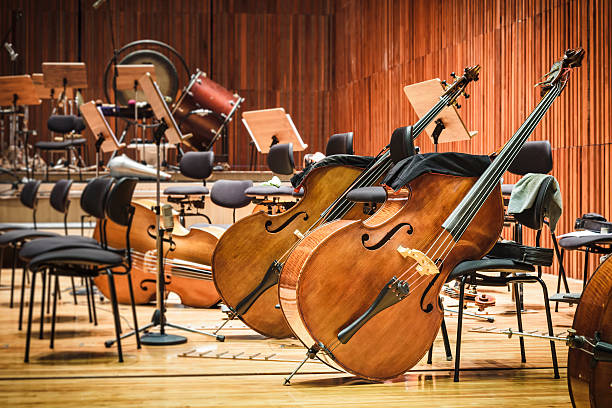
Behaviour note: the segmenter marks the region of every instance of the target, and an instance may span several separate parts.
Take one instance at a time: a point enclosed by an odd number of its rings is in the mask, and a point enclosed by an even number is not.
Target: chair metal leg
[[[559,264],[558,276],[557,287],[557,292],[555,293],[560,293],[561,287],[561,282],[563,281],[566,293],[570,292],[567,280],[566,274],[563,263],[564,257],[564,248],[560,252],[558,245],[555,234],[551,234],[554,248]],[[555,307],[555,312],[558,312],[559,302],[556,302]]]
[[[444,345],[446,356],[447,361],[451,361],[452,359],[452,355],[449,338],[447,328],[445,322],[444,315],[442,321],[441,325],[441,329]]]
[[[52,288],[51,279],[51,273],[48,273],[47,276],[47,286],[46,309],[46,313],[49,314],[51,309],[50,310],[51,294],[51,286]]]
[[[26,284],[25,283],[27,273],[27,269],[24,265],[23,269],[21,285],[20,302],[19,318],[18,325],[18,330],[22,330],[23,310],[24,307],[25,289]]]
[[[74,279],[75,278],[71,276],[70,278],[71,280],[72,291],[74,300],[74,304],[77,305],[78,303],[76,291]]]
[[[46,281],[47,281],[46,277],[49,271],[45,270],[44,270],[41,275],[42,285],[41,299],[40,322],[39,339],[43,339],[44,323],[44,315],[45,303],[46,285]]]
[[[13,309],[13,296],[15,281],[15,273],[17,257],[17,249],[15,245],[10,245],[13,249],[13,255],[12,270],[11,281],[10,298],[9,307]]]
[[[461,343],[462,328],[463,310],[465,290],[465,285],[467,276],[463,276],[460,283],[460,289],[458,311],[457,335],[456,342],[455,362],[454,377],[454,383],[459,381],[460,355]]]
[[[98,325],[96,308],[95,299],[94,289],[93,280],[92,278],[86,278],[85,281],[89,283],[90,290],[89,292],[91,295],[91,309],[93,317],[94,322],[94,326]],[[88,300],[89,302],[89,297]]]
[[[537,279],[540,284],[542,288],[548,328],[549,336],[554,336],[552,320],[549,301],[548,293],[547,288],[545,283],[542,279],[538,277]],[[551,356],[553,364],[554,372],[554,378],[556,379],[560,378],[559,374],[558,363],[556,353],[555,343],[552,339],[550,342],[551,352]]]
[[[132,273],[128,272],[127,275],[129,291],[130,295],[131,305],[133,317],[134,325],[134,329],[137,346],[138,349],[142,348],[141,347],[140,337],[139,333],[137,317],[136,311],[135,304],[133,289],[131,274]]]
[[[120,318],[115,287],[114,278],[110,269],[107,269],[107,274],[109,285],[111,298],[111,302],[113,311],[115,327],[117,348],[118,348],[118,356],[119,362],[123,362],[123,358],[121,340],[120,335],[121,331],[119,321],[120,323]]]
[[[520,296],[518,291],[519,289],[517,283],[513,283],[513,288],[515,295],[514,297],[515,299],[516,312],[518,325],[518,330],[522,332],[523,331],[522,318],[521,309],[522,311],[522,306]],[[524,341],[523,337],[519,337],[520,348],[521,352],[521,362],[524,363],[526,362],[526,357],[525,352]]]
[[[88,310],[89,322],[92,323],[93,321],[92,317],[91,302],[90,290],[89,283],[88,279],[85,279],[85,284],[86,294],[88,306]]]
[[[428,354],[427,363],[428,364],[432,364],[432,359],[434,343],[431,344]]]
[[[30,297],[28,315],[27,331],[26,338],[26,342],[24,360],[25,364],[29,362],[29,356],[31,335],[33,310],[34,298],[35,289],[36,273],[34,272],[32,276]]]
[[[54,347],[55,328],[56,322],[56,318],[57,302],[59,290],[59,278],[56,274],[54,281],[55,281],[55,288],[53,298],[52,320],[51,325],[50,344],[50,348],[53,349]]]
[[[588,281],[588,268],[589,260],[588,262],[590,250],[587,248],[585,252],[584,264],[583,275],[583,290],[586,285]]]

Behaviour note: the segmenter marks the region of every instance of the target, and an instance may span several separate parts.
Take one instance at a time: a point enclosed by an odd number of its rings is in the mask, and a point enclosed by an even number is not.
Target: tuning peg
[[[456,76],[455,72],[451,72],[450,76],[455,79],[456,77]]]
[[[447,85],[447,81],[446,80],[442,80],[441,83],[445,88]]]
[[[457,103],[455,105],[457,109],[460,109],[461,107],[461,105]]]
[[[464,92],[464,94],[463,94],[466,99],[469,99],[470,95]]]

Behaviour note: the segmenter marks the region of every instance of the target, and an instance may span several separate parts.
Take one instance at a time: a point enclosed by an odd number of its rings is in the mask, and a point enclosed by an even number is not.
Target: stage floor
[[[293,380],[291,386],[283,386],[283,379],[304,356],[304,350],[296,339],[278,340],[266,339],[238,322],[231,322],[224,343],[216,342],[213,338],[174,330],[169,332],[185,335],[189,341],[182,345],[162,347],[145,346],[137,351],[134,338],[123,340],[125,363],[117,363],[116,348],[105,349],[103,341],[114,337],[110,302],[97,303],[99,326],[89,323],[85,297],[79,296],[79,305],[74,305],[67,280],[62,281],[62,299],[58,304],[55,350],[49,350],[50,314],[45,319],[45,340],[38,339],[40,304],[36,302],[30,364],[23,363],[25,331],[17,331],[18,305],[9,310],[10,269],[4,269],[1,276],[0,305],[2,312],[0,316],[0,399],[5,407],[28,406],[88,407],[93,406],[200,406],[213,407],[272,406],[295,407],[325,406],[448,407],[478,406],[513,407],[551,407],[570,406],[566,375],[567,347],[557,342],[558,361],[561,368],[561,379],[553,379],[549,342],[526,338],[527,363],[521,364],[518,338],[468,331],[476,327],[517,328],[513,302],[507,288],[482,288],[497,298],[497,305],[487,310],[495,319],[494,324],[467,316],[464,321],[461,382],[454,384],[452,376],[453,361],[446,361],[441,335],[436,338],[432,364],[428,365],[425,358],[407,374],[385,383],[372,383],[335,371],[320,363],[308,362]],[[172,293],[167,316],[169,321],[199,329],[211,330],[222,322],[225,316],[219,309],[195,309],[182,307]],[[546,326],[541,294],[536,285],[525,285],[525,329],[544,331]],[[562,304],[558,313],[552,313],[556,334],[563,334],[571,324],[575,308]],[[455,352],[456,315],[446,314],[453,356]],[[138,306],[139,325],[144,325],[149,321],[155,306]],[[131,329],[132,321],[129,307],[121,306],[123,330]],[[554,293],[556,276],[545,275],[549,290]],[[575,291],[580,289],[581,283],[572,279],[570,284]],[[450,308],[456,301],[451,299],[445,305]],[[20,282],[17,277],[17,297]]]

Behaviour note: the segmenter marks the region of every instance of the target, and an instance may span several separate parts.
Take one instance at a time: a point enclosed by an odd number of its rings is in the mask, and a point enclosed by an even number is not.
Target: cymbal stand
[[[150,323],[139,329],[138,332],[146,332],[140,339],[142,344],[149,345],[173,345],[185,343],[188,339],[183,336],[168,334],[165,330],[166,326],[189,332],[210,336],[221,342],[225,341],[225,336],[192,329],[187,327],[168,322],[165,316],[165,284],[163,243],[167,242],[172,245],[172,238],[164,238],[165,228],[163,228],[160,220],[161,210],[160,174],[161,170],[161,140],[168,126],[162,118],[154,133],[154,137],[157,153],[156,204],[155,208],[157,236],[156,242],[157,258],[157,289],[156,298],[157,306]],[[115,339],[104,342],[107,348],[112,346],[116,340]],[[148,329],[159,326],[159,332],[155,333],[149,332]],[[137,332],[133,331],[122,336],[121,339],[135,334]]]

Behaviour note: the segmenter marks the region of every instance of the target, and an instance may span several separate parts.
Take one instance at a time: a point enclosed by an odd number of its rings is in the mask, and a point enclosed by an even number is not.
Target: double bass
[[[338,219],[363,219],[369,214],[362,205],[356,206],[345,198],[352,189],[377,184],[393,164],[388,146],[364,169],[347,165],[333,165],[316,168],[308,173],[301,185],[304,189],[304,195],[298,203],[281,214],[271,215],[261,212],[248,216],[235,223],[223,234],[214,251],[212,262],[214,282],[224,302],[232,311],[234,317],[238,317],[251,328],[268,337],[281,338],[288,337],[292,333],[279,307],[277,284],[284,263],[291,252],[310,232],[324,223]],[[478,79],[479,66],[465,68],[463,76],[456,78],[453,84],[449,85],[436,104],[412,128],[412,139],[416,138],[436,117],[445,107],[455,104],[458,97],[462,95],[470,82]]]
[[[543,98],[528,118],[479,177],[462,177],[452,174],[424,172],[409,179],[394,179],[395,167],[385,179],[384,184],[397,190],[389,192],[388,200],[376,214],[366,220],[339,220],[325,224],[308,235],[293,251],[285,263],[279,282],[279,295],[281,307],[292,330],[307,348],[309,357],[317,355],[324,361],[360,377],[376,380],[394,378],[414,366],[428,350],[438,332],[444,312],[439,303],[439,293],[448,276],[455,266],[465,260],[482,258],[494,245],[502,231],[504,213],[499,181],[529,136],[566,85],[571,69],[580,65],[584,50],[567,50],[564,58],[554,66],[543,88]],[[411,170],[412,163],[423,157],[414,156],[396,164]],[[441,160],[446,156],[442,153],[427,156]]]
[[[181,303],[187,306],[205,308],[215,306],[221,299],[212,282],[211,259],[213,250],[223,232],[222,229],[214,227],[184,229],[176,218],[170,248],[166,244],[164,258],[164,271],[166,292],[175,292],[181,299]],[[134,286],[135,304],[145,304],[155,300],[156,290],[157,265],[156,261],[155,214],[151,208],[156,204],[149,200],[136,200],[131,203],[135,208],[130,235],[132,266],[131,273]],[[125,228],[107,220],[105,229],[107,242],[110,247],[125,248]],[[130,300],[127,278],[124,274],[115,276],[118,303],[129,304]],[[98,276],[93,282],[108,299],[110,295],[107,279]],[[99,228],[95,227],[94,238],[99,239]]]

